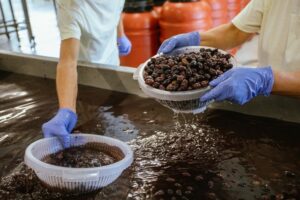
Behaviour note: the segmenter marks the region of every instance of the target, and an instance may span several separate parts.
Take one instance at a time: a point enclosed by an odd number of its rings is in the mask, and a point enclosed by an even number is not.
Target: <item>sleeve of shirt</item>
[[[74,38],[80,40],[81,35],[81,31],[80,26],[78,22],[79,14],[76,12],[62,5],[59,5],[58,3],[58,26],[60,33],[61,40],[69,39],[70,38]]]
[[[260,31],[261,26],[265,9],[266,0],[251,0],[247,6],[232,20],[232,23],[239,29],[245,32],[250,33],[259,33]]]

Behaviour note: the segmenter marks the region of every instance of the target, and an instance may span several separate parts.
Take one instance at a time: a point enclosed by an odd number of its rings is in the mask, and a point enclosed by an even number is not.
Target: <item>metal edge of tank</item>
[[[137,81],[133,80],[133,74],[136,69],[128,67],[98,64],[79,62],[78,66],[79,84],[105,89],[126,93],[137,95],[145,98],[145,96],[140,89]],[[258,97],[243,106],[229,103],[228,102],[220,103],[214,103],[209,106],[212,108],[226,110],[252,115],[273,118],[291,122],[300,123],[300,100],[292,98],[273,95],[269,97]],[[41,56],[23,54],[0,50],[0,70],[46,78],[53,79],[55,78],[57,59]]]
[[[137,83],[132,77],[135,70],[135,68],[128,67],[124,67],[108,65],[92,63],[82,62],[78,62],[78,80],[79,84],[110,90],[126,93],[133,94],[144,97],[146,96],[141,92]],[[12,52],[8,51],[0,50],[0,70],[21,74],[52,79],[55,79],[56,67],[58,60],[57,58],[25,54]]]

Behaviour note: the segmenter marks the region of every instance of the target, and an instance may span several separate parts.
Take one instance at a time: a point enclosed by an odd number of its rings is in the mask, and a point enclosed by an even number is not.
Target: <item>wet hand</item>
[[[129,39],[124,35],[124,36],[118,38],[117,41],[118,45],[119,53],[120,56],[124,56],[128,55],[131,51],[132,45]]]
[[[216,79],[210,82],[210,86],[214,88],[210,90],[210,91],[203,95],[200,100],[203,101],[208,101],[213,100],[219,101],[228,100],[235,103],[242,105],[246,103],[256,96],[261,95],[267,96],[271,93],[274,82],[274,78],[273,73],[271,67],[256,68],[238,67],[230,70],[225,73]]]
[[[68,109],[60,109],[57,113],[51,120],[47,122],[42,125],[42,130],[45,138],[52,137],[58,137],[62,143],[65,149],[66,148],[70,147],[70,134],[77,122],[77,114],[72,111]]]

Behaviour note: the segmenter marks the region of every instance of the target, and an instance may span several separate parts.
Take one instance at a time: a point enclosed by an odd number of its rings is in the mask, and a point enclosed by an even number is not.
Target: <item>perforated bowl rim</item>
[[[186,101],[198,98],[207,91],[211,89],[210,85],[209,87],[194,90],[186,91],[172,91],[174,92],[162,90],[155,88],[152,87],[146,84],[143,75],[144,69],[149,61],[153,58],[159,57],[160,56],[164,54],[156,54],[156,55],[150,58],[140,66],[137,79],[141,88],[145,93],[151,97],[153,97],[161,100],[178,101]],[[196,51],[202,49],[202,48],[207,49],[217,49],[213,47],[203,46],[189,46],[187,47],[183,47],[175,49],[170,53],[165,55],[169,55],[173,53],[173,52],[180,51],[188,50],[194,50]],[[231,64],[235,67],[237,66],[237,62],[233,55],[223,50],[219,49],[217,50],[221,52],[221,53],[226,54],[230,54],[231,56]]]
[[[32,150],[35,146],[36,145],[42,141],[52,140],[56,138],[46,138],[40,139],[32,143],[26,148],[25,155],[25,164],[29,166],[31,168],[30,164],[28,163],[28,159],[31,162],[35,163],[40,168],[50,169],[57,171],[59,170],[64,171],[68,171],[77,172],[84,171],[86,172],[98,170],[109,170],[122,167],[123,170],[129,166],[124,167],[123,166],[124,163],[128,163],[129,161],[129,165],[132,163],[133,157],[133,152],[129,145],[117,139],[109,137],[99,135],[89,134],[79,133],[81,134],[72,134],[71,137],[81,136],[86,137],[92,137],[90,136],[104,138],[107,140],[110,140],[116,142],[116,143],[126,148],[127,154],[124,153],[122,149],[118,146],[116,145],[122,152],[124,154],[124,158],[112,164],[98,167],[84,168],[73,168],[58,166],[46,163],[33,156],[31,152]],[[43,173],[47,175],[47,172]],[[34,167],[32,169],[36,170],[34,168]]]

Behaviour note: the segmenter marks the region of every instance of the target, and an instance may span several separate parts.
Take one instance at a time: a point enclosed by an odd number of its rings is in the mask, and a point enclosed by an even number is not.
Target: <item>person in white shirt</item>
[[[271,93],[275,94],[299,97],[300,93],[300,0],[252,0],[242,12],[234,18],[231,23],[225,24],[203,33],[193,32],[174,36],[164,41],[159,50],[162,53],[168,53],[177,48],[187,46],[196,46],[198,45],[214,47],[227,50],[233,48],[242,44],[246,41],[254,34],[259,33],[258,58],[259,66],[254,68],[243,66],[234,68],[228,71],[216,79],[210,82],[211,90],[201,97],[201,101],[208,101],[214,99],[217,101],[228,100],[240,104],[244,104],[259,95],[263,95],[267,96]]]
[[[58,25],[61,37],[60,55],[57,67],[56,83],[59,102],[59,109],[56,115],[49,121],[41,126],[45,137],[49,137],[56,136],[60,138],[64,147],[69,147],[70,143],[70,133],[75,126],[77,121],[76,109],[77,89],[77,61],[79,60],[112,65],[119,65],[119,55],[128,55],[131,49],[131,44],[124,33],[121,15],[125,0],[119,0],[112,2],[109,0],[57,0],[58,10]]]

